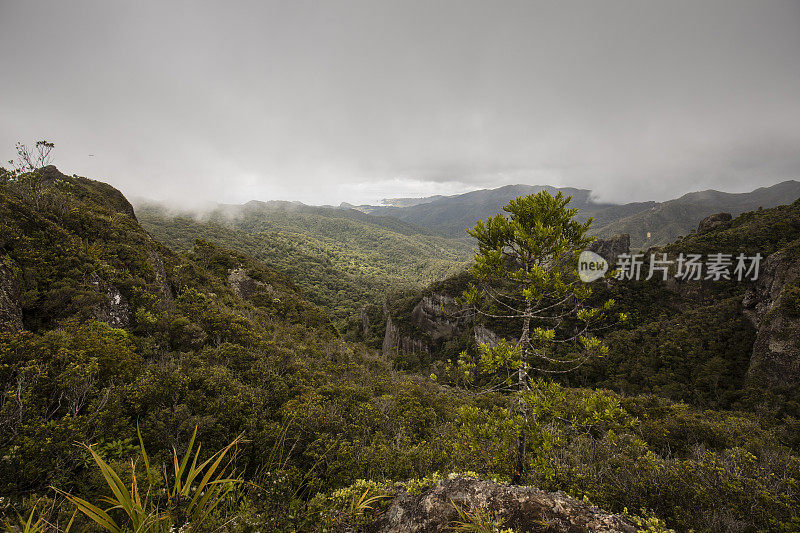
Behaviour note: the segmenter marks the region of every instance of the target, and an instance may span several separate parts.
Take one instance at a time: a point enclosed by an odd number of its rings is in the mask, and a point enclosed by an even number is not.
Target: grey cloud
[[[671,1],[555,2],[506,1],[370,2],[115,2],[0,2],[0,59],[5,76],[0,103],[0,152],[10,157],[14,142],[46,137],[56,142],[56,161],[63,170],[108,180],[129,194],[192,202],[281,198],[323,203],[356,200],[351,195],[395,196],[394,191],[419,191],[420,195],[521,182],[593,188],[603,200],[663,199],[701,188],[741,190],[800,176],[800,2]]]

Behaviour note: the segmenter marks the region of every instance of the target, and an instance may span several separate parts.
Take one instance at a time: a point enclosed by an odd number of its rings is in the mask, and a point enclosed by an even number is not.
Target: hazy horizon
[[[16,141],[32,144],[42,138],[55,142],[54,163],[63,171],[109,182],[127,195],[186,206],[294,199],[311,205],[376,204],[382,199],[449,195],[517,183],[591,189],[603,202],[663,201],[706,188],[738,193],[800,177],[800,1],[571,2],[375,1],[122,4],[85,0],[73,2],[0,0],[0,57],[5,74],[1,103],[0,155],[10,160]]]
[[[585,190],[567,185],[563,186],[554,186],[547,184],[523,184],[517,183],[488,188],[476,188],[462,193],[383,198],[374,202],[356,204],[345,200],[336,204],[328,203],[309,203],[294,199],[259,199],[255,198],[240,202],[207,201],[190,203],[169,201],[169,199],[160,199],[139,195],[126,195],[134,206],[157,205],[170,209],[173,213],[189,212],[198,215],[222,207],[237,207],[252,202],[280,202],[295,203],[313,207],[331,207],[336,208],[346,204],[355,208],[362,207],[386,207],[394,205],[388,201],[415,200],[422,200],[430,198],[456,196],[473,192],[492,190],[508,186],[549,186],[561,189],[571,188]],[[800,179],[790,179],[768,184],[751,187],[744,186],[742,190],[704,189],[690,190],[672,197],[659,200],[636,200],[640,201],[655,201],[660,203],[678,199],[688,194],[712,191],[734,194],[749,193],[761,188],[767,188],[787,182],[800,182]],[[605,201],[591,193],[590,198],[599,203],[606,203],[620,205],[630,202]],[[787,199],[787,203],[791,203],[795,198]]]

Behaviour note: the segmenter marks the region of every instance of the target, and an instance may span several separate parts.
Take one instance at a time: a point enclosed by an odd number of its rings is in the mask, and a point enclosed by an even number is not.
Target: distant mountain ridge
[[[357,210],[371,215],[393,217],[448,237],[462,237],[466,235],[466,229],[473,226],[478,219],[485,219],[501,211],[503,206],[511,199],[545,190],[553,194],[559,192],[573,197],[571,206],[579,209],[578,219],[594,218],[593,233],[603,237],[624,233],[630,234],[633,249],[666,244],[692,231],[702,219],[711,214],[724,211],[736,216],[747,211],[791,203],[800,196],[800,181],[790,180],[767,187],[762,187],[746,193],[729,193],[713,190],[688,193],[676,199],[663,202],[648,201],[623,204],[604,203],[595,201],[590,190],[567,187],[537,186],[519,184],[449,196],[437,196],[419,199],[401,198],[387,200],[388,206],[352,206]]]
[[[478,219],[484,219],[499,212],[506,203],[513,198],[539,192],[545,190],[553,194],[560,191],[573,197],[573,205],[581,210],[581,215],[585,217],[590,216],[595,212],[615,207],[613,204],[598,203],[591,199],[591,191],[583,189],[569,188],[558,188],[550,186],[537,186],[519,184],[505,186],[495,189],[487,189],[451,196],[447,196],[405,207],[383,206],[359,206],[359,209],[373,215],[389,216],[427,228],[447,237],[464,237],[466,228],[473,226]],[[401,199],[403,203],[409,203],[407,199]]]
[[[434,201],[445,198],[442,194],[433,196],[420,198],[386,198],[381,200],[382,205],[394,207],[409,207]]]
[[[761,187],[746,193],[728,193],[712,190],[689,193],[677,199],[656,204],[649,209],[642,210],[627,217],[596,227],[595,232],[598,236],[605,237],[622,233],[631,234],[631,247],[636,248],[644,248],[663,245],[671,242],[682,235],[686,235],[696,228],[699,221],[709,215],[720,212],[730,213],[735,217],[744,212],[790,204],[800,197],[800,182],[791,180],[766,187]]]

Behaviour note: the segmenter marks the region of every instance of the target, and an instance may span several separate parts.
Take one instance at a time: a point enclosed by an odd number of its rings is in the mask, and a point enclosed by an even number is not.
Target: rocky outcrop
[[[382,352],[384,356],[395,356],[401,354],[430,353],[430,349],[426,342],[406,336],[402,335],[396,325],[392,322],[391,317],[387,316],[386,328],[382,348]]]
[[[411,316],[416,327],[423,331],[434,341],[444,338],[451,338],[461,331],[466,324],[465,318],[461,312],[462,308],[456,303],[455,299],[449,296],[438,294],[431,294],[422,298],[413,309]]]
[[[242,299],[250,299],[260,291],[265,290],[269,293],[273,293],[274,289],[271,285],[254,279],[247,274],[245,268],[236,268],[230,270],[228,276],[228,282],[232,290]]]
[[[389,507],[376,521],[366,527],[366,531],[373,533],[427,533],[451,531],[454,523],[460,519],[454,504],[466,510],[486,510],[503,523],[503,528],[512,528],[516,533],[533,532],[565,533],[592,532],[612,532],[635,533],[637,529],[633,524],[621,515],[611,515],[589,504],[573,498],[562,492],[548,493],[535,488],[511,486],[465,477],[441,481],[429,490],[415,496],[403,491],[394,498]]]
[[[443,293],[430,293],[420,298],[408,314],[404,314],[399,318],[394,314],[395,322],[386,305],[383,310],[386,322],[383,344],[383,355],[394,356],[405,354],[434,353],[446,342],[469,335],[478,344],[485,343],[494,346],[500,341],[498,335],[484,325],[475,322],[475,315],[453,297]],[[397,322],[402,322],[406,327],[398,327]]]
[[[174,300],[174,295],[171,287],[169,283],[164,265],[163,259],[158,251],[154,250],[150,250],[148,254],[151,266],[155,273],[156,280],[159,285],[160,291],[160,295],[159,302],[162,307],[171,307]]]
[[[20,302],[21,294],[21,284],[18,276],[15,271],[9,258],[0,257],[0,331],[17,331],[23,329],[22,316],[22,311]]]
[[[105,296],[104,302],[95,309],[95,318],[100,321],[106,323],[115,328],[127,328],[130,324],[130,307],[127,300],[117,287],[101,279],[95,273],[89,281],[96,291]]]
[[[587,250],[593,251],[603,257],[610,264],[614,264],[618,256],[622,254],[626,254],[630,253],[630,234],[622,234],[607,238],[598,238],[587,246]]]
[[[800,239],[767,257],[755,286],[749,289],[743,301],[744,312],[758,329],[748,372],[750,378],[768,385],[787,386],[800,386]]]
[[[722,212],[722,213],[713,214],[705,218],[699,223],[696,233],[701,234],[707,233],[718,228],[724,227],[727,223],[731,221],[732,217],[731,213]]]
[[[499,337],[492,331],[481,324],[476,324],[474,328],[474,336],[476,344],[487,344],[492,347],[496,346],[499,342]]]
[[[385,307],[384,312],[387,318],[383,344],[383,355],[411,354],[423,352],[430,353],[441,343],[469,333],[470,329],[474,322],[474,317],[452,297],[445,294],[433,293],[422,297],[414,306],[410,313],[409,322],[414,334],[403,333],[393,321]],[[487,328],[479,324],[474,327],[475,342],[495,345],[498,341],[497,335]]]

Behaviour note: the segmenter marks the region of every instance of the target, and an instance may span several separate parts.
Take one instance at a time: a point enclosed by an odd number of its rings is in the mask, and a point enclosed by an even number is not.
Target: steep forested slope
[[[198,240],[186,253],[175,253],[151,238],[138,224],[128,201],[107,185],[46,170],[42,188],[35,199],[16,181],[0,183],[0,249],[2,284],[0,343],[0,492],[3,516],[50,497],[49,484],[96,499],[103,487],[77,442],[96,443],[96,451],[122,472],[135,449],[137,425],[153,460],[165,459],[171,446],[184,449],[194,427],[206,448],[217,449],[243,431],[249,441],[238,453],[237,468],[246,478],[260,482],[255,494],[239,494],[259,503],[251,511],[259,529],[271,529],[320,519],[289,511],[318,490],[336,488],[362,478],[410,478],[446,468],[452,463],[441,435],[462,400],[439,393],[429,380],[393,376],[387,366],[361,346],[343,343],[323,311],[302,297],[289,279],[249,257]]]

